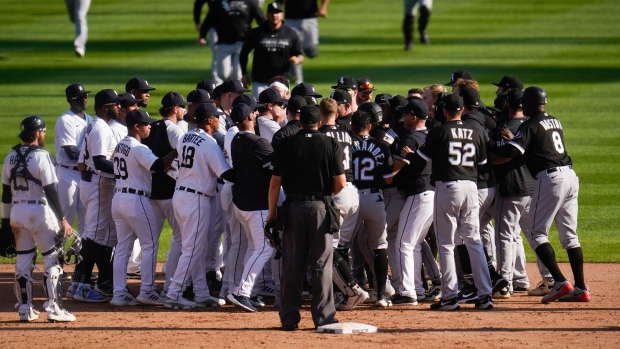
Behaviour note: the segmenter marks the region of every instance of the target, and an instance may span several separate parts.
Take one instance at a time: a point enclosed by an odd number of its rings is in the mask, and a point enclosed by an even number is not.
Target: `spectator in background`
[[[75,24],[75,39],[74,41],[75,53],[77,57],[82,58],[85,56],[85,48],[88,36],[87,14],[90,8],[91,0],[65,0],[65,2],[71,22]]]

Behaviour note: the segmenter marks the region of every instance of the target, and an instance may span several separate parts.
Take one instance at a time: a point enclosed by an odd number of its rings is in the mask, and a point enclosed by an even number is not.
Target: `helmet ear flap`
[[[20,125],[20,129],[21,131],[18,137],[26,137],[34,135],[37,131],[42,130],[46,128],[44,120],[40,116],[36,115],[32,115],[27,117],[23,119]]]

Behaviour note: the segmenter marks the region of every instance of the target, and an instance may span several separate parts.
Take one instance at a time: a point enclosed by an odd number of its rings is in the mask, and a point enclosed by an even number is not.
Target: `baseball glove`
[[[278,228],[276,220],[271,221],[266,223],[264,229],[265,236],[270,246],[276,249],[276,254],[274,257],[276,260],[281,258],[282,253],[282,249],[280,235],[281,230]]]
[[[0,229],[0,256],[7,258],[12,258],[16,257],[15,237],[10,224],[10,219],[2,219],[2,225]]]

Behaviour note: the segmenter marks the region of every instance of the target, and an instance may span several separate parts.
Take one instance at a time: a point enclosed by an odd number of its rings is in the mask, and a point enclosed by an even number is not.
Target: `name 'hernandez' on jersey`
[[[382,142],[367,135],[355,135],[352,137],[353,143],[351,149],[353,181],[354,185],[359,189],[365,189],[374,188],[378,189],[383,187],[384,179],[389,178],[393,176],[393,162],[388,147]]]

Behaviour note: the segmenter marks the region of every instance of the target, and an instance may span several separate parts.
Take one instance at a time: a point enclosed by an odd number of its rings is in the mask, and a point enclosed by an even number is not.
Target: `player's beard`
[[[113,108],[109,108],[111,109],[108,109],[108,115],[107,115],[110,120],[116,120],[118,119],[118,115]]]

